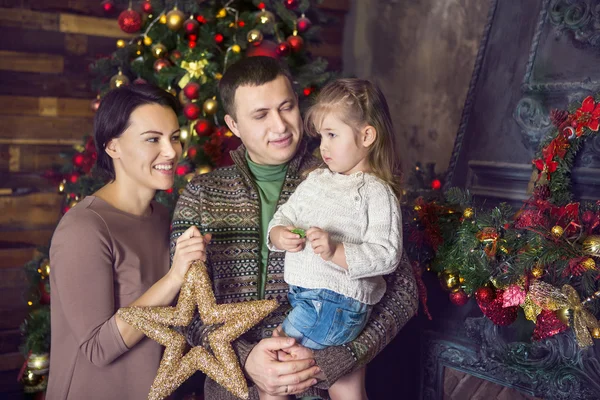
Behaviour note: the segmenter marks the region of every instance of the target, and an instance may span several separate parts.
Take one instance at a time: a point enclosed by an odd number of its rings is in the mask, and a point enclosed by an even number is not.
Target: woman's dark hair
[[[97,153],[96,170],[111,180],[115,179],[114,163],[105,151],[105,147],[109,141],[120,136],[130,126],[130,117],[134,110],[145,104],[157,104],[171,108],[177,114],[179,110],[179,103],[173,95],[158,87],[150,84],[134,84],[120,87],[112,90],[104,96],[94,118],[94,137]]]

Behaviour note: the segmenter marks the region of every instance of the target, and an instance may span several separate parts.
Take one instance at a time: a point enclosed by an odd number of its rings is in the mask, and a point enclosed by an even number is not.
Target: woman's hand
[[[184,278],[192,262],[197,260],[206,261],[206,247],[210,242],[212,235],[208,234],[202,236],[197,227],[191,225],[177,240],[175,253],[169,274],[171,277],[179,287],[183,284]]]

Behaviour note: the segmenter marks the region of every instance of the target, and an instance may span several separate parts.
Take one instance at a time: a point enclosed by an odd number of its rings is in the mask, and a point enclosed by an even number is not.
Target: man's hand
[[[270,231],[269,235],[270,239],[274,246],[281,250],[284,250],[290,252],[299,252],[304,248],[305,244],[305,239],[303,238],[297,233],[291,231],[296,228],[293,226],[274,226]]]
[[[331,240],[329,233],[326,232],[319,228],[312,227],[306,231],[307,238],[310,242],[313,249],[314,253],[321,256],[321,258],[327,261],[331,261],[336,251],[337,244]]]
[[[311,351],[309,358],[281,361],[276,358],[279,351],[286,351],[296,345],[294,338],[280,337],[264,338],[253,348],[248,357],[244,367],[247,374],[258,387],[263,391],[271,395],[289,395],[301,393],[318,382],[314,377],[319,374],[320,370],[316,365]]]

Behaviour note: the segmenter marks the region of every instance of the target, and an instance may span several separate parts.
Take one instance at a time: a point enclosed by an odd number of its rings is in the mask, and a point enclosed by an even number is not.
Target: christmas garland
[[[600,298],[599,273],[595,259],[600,258],[600,202],[584,204],[572,201],[570,177],[575,158],[585,140],[597,134],[600,124],[600,95],[595,98],[589,96],[581,103],[571,105],[567,111],[552,110],[551,118],[555,128],[552,133],[542,144],[533,162],[534,173],[534,189],[531,198],[517,211],[505,203],[488,210],[475,208],[470,193],[454,188],[448,190],[443,201],[426,201],[422,198],[417,199],[412,210],[414,215],[408,229],[408,241],[429,248],[431,257],[416,260],[419,265],[425,265],[437,273],[442,287],[449,292],[450,300],[457,305],[463,305],[473,296],[484,315],[497,325],[510,325],[517,319],[519,307],[523,309],[525,317],[536,324],[532,339],[540,340],[572,328],[581,347],[593,345],[592,338],[600,338],[600,324],[595,316],[600,312],[600,307],[593,299]]]

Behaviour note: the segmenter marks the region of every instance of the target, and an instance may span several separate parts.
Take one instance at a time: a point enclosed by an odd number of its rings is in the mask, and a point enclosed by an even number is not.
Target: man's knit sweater
[[[327,289],[370,305],[377,303],[384,295],[386,284],[382,276],[394,271],[398,263],[402,247],[400,208],[390,186],[373,175],[361,172],[347,175],[332,172],[328,169],[317,169],[309,174],[306,180],[302,182],[286,203],[278,209],[269,225],[269,231],[276,226],[291,226],[307,230],[312,227],[317,227],[328,233],[334,242],[343,244],[348,269],[344,269],[330,261],[325,261],[312,249],[311,244],[307,241],[304,249],[298,252],[286,252],[284,277],[287,284],[309,289]],[[269,248],[274,251],[281,251],[270,243]]]
[[[212,240],[207,250],[207,267],[212,280],[216,299],[218,304],[255,300],[259,299],[257,283],[260,275],[260,202],[256,187],[245,159],[245,147],[241,147],[231,153],[235,166],[217,169],[207,174],[197,176],[189,183],[179,199],[173,215],[171,239],[171,256],[173,256],[177,238],[191,225],[196,225],[203,233],[212,233]],[[327,376],[327,381],[320,383],[302,395],[314,394],[328,399],[326,389],[339,378],[371,361],[394,337],[403,326],[416,312],[418,305],[417,288],[407,259],[403,257],[396,271],[386,277],[387,289],[383,298],[374,308],[369,322],[359,337],[346,345],[314,351],[317,364]],[[272,335],[272,331],[283,321],[290,307],[287,298],[288,287],[283,278],[284,254],[279,252],[269,252],[265,293],[265,299],[276,299],[281,306],[258,325],[233,343],[242,368],[250,352],[257,342]],[[318,160],[307,152],[305,143],[301,143],[296,155],[290,162],[278,205],[284,204],[303,179],[303,174],[318,165]],[[205,397],[212,400],[236,399],[219,385],[207,378],[205,386]],[[186,330],[188,341],[193,345],[199,345],[208,329],[196,318]],[[258,399],[256,388],[250,383],[250,399]]]

